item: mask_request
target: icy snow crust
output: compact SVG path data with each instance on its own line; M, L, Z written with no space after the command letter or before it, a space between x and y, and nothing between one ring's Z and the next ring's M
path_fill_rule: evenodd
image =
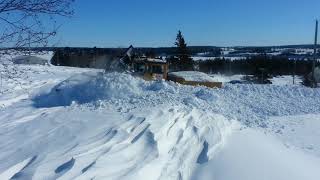
M4 85L5 90L0 93L0 179L149 179L179 180L184 179L219 179L253 179L301 179L316 180L320 178L320 145L317 131L320 127L320 122L314 119L320 119L320 90L296 86L252 85L226 85L221 89L211 89L203 87L184 86L170 82L147 82L123 73L105 73L95 70L60 67L38 66L18 66L19 71L25 75L18 78L21 88L12 89L18 83L6 77Z

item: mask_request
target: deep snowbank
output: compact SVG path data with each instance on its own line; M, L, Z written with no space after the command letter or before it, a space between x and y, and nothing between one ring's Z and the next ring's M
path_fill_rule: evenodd
M155 108L151 107L133 110L128 113L118 113L110 109L91 110L84 107L72 106L68 108L32 109L26 109L10 118L1 126L0 131L4 135L0 137L1 154L0 177L5 178L10 175L19 176L25 179L31 178L36 179L90 179L94 177L98 179L175 179L180 177L186 179L190 177L190 170L194 169L197 163L202 164L206 163L216 155L223 147L230 133L238 126L236 122L231 122L221 116L193 109L183 105L172 107L163 105ZM29 163L30 158L36 158L33 162ZM14 140L11 142L5 141L5 139ZM8 157L15 157L4 161Z
M185 86L169 82L147 82L124 73L103 73L95 71L81 69L61 67L50 68L35 66L24 69L30 78L31 85L26 86L33 96L24 96L20 90L12 90L2 94L0 101L7 103L0 111L0 179L9 179L13 177L20 179L160 179L168 180L191 179L319 179L318 169L320 160L317 152L320 149L315 130L320 128L320 124L315 121L301 122L305 120L307 114L313 114L310 119L320 114L320 90L297 86L247 85L227 85L221 89ZM310 146L315 151L304 151ZM291 118L297 118L292 126ZM298 133L291 133L292 128ZM42 83L48 79L50 83Z
M74 102L80 104L94 102L98 100L119 99L126 98L130 98L136 95L139 95L142 91L141 87L142 81L141 79L138 79L131 76L119 73L111 73L105 74L101 72L88 72L73 76L66 80L53 87L49 93L44 93L39 95L35 95L34 99L36 108L37 107L69 106Z
M240 179L251 180L264 179L281 180L283 179L298 180L306 179L311 180L315 180L319 179L320 175L319 169L320 165L320 158L315 158L312 156L296 150L288 148L274 137L254 130L246 129L246 130L235 132L229 139L229 143L225 146L223 151L215 156L216 157L206 164L197 167L197 168L192 179L197 180L205 180L209 179L222 180L229 179L233 180Z
M210 109L217 114L221 114L231 119L236 119L248 125L265 127L268 116L282 116L295 115L320 112L320 90L298 86L251 85L244 84L234 85L227 84L224 88L215 90L203 87L182 86L171 82L146 82L140 79L127 74L119 73L109 73L105 74L100 72L90 72L76 75L58 84L48 92L43 92L34 96L35 105L38 107L67 106L74 102L80 104L97 102L107 100L131 102L134 101L154 104L157 100L160 105L166 101L170 103L181 103L202 109ZM129 105L124 102L123 106ZM165 99L158 99L161 97Z

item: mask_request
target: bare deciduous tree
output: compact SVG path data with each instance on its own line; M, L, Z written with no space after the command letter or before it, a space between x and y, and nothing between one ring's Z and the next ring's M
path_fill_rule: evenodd
M59 26L56 21L58 17L71 17L73 14L72 4L75 0L0 0L0 48L2 47L17 48L29 46L36 47L44 47L48 44L48 40L52 37L56 35ZM19 74L15 66L10 66L5 62L12 61L11 55L16 51L0 51L0 94L3 93L2 80L4 76L19 84Z
M61 16L65 17L69 17L73 15L73 11L71 5L75 0L0 0L0 44L13 47L23 47L31 44L33 46L43 46L47 45L49 38L55 35L59 27L56 22L57 17Z

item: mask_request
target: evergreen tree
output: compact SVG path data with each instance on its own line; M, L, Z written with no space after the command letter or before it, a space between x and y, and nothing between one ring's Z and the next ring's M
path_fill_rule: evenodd
M175 44L177 47L177 53L178 61L180 62L175 61L174 63L174 67L175 65L177 69L182 70L193 70L193 62L190 56L190 54L188 50L187 45L181 31L179 30L177 35Z

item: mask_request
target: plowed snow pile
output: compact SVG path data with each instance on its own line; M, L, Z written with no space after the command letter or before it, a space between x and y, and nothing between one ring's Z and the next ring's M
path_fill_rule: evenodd
M265 179L316 180L320 179L320 147L318 130L320 129L320 90L296 86L250 85L227 85L221 89L211 89L203 87L184 86L170 82L147 82L123 73L105 73L93 70L61 67L37 66L18 66L19 71L24 75L14 81L9 77L4 77L0 98L0 179L47 179L117 179L202 180L214 179L221 180L248 180Z

